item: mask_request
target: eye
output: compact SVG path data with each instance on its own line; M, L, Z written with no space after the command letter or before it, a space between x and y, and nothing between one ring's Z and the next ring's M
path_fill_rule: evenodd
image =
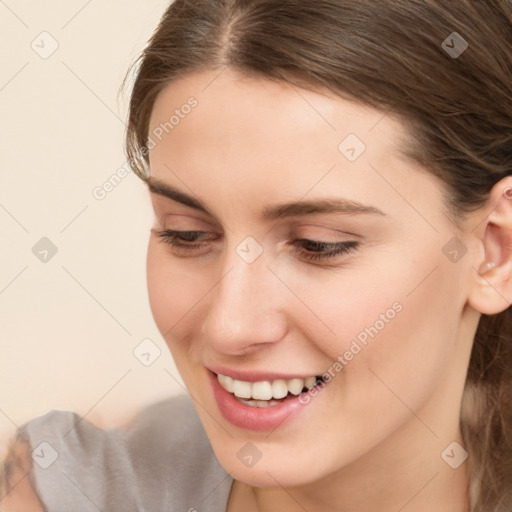
M303 258L310 261L326 261L331 260L340 255L355 251L360 243L355 240L339 242L327 242L304 239L296 239L289 243L294 246L296 252ZM208 241L214 240L216 236L210 234L202 231L186 231L164 230L160 231L152 230L164 243L168 244L178 253L186 255L190 254L204 247Z
M301 256L308 260L315 261L328 261L340 255L349 253L355 251L360 243L356 241L330 242L316 241L305 239L297 239L292 242L292 244L300 248L297 250Z
M179 253L180 252L187 254L203 247L205 242L214 238L212 235L202 231L182 231L168 230L161 230L163 231L152 230L162 241L170 246Z

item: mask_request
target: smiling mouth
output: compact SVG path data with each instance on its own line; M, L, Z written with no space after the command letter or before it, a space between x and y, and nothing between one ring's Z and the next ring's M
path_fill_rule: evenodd
M282 379L252 382L238 380L222 374L215 374L220 385L240 402L253 407L266 407L278 405L284 401L296 397L302 393L306 392L324 382L322 376L314 376L306 378Z

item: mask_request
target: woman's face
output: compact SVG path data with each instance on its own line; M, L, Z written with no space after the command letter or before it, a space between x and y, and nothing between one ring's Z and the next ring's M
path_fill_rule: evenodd
M458 410L471 346L475 316L467 320L468 277L477 251L462 233L457 233L443 212L441 184L401 155L399 145L406 134L400 123L379 111L278 82L242 78L230 70L193 74L168 85L159 95L152 114L149 136L151 179L181 193L173 199L151 192L155 220L147 254L149 299L157 326L165 339L220 462L234 478L256 486L303 485L349 467L352 475L380 457L386 463L399 459L404 471L424 453L443 464L440 454L458 435ZM295 398L293 386L311 385L311 379L284 388L281 380L324 376L325 382ZM256 407L239 402L214 374L226 375L225 386L246 398L251 391L262 401ZM164 230L188 232L176 238L158 236ZM269 405L268 392L288 396ZM406 454L414 451L415 461L408 461Z

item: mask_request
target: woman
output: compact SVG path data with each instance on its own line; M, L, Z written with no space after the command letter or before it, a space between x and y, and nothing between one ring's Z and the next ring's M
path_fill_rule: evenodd
M190 394L151 406L124 430L101 430L73 414L54 411L25 425L4 466L4 510L65 510L366 511L375 510L504 512L512 509L512 416L511 411L512 275L512 5L510 1L293 0L176 0L168 9L138 64L132 90L126 148L133 171L147 184L155 214L148 247L147 276L151 310Z

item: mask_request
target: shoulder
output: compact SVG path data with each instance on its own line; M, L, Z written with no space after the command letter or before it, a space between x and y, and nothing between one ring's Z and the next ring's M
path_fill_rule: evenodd
M110 510L113 503L119 504L119 511L136 510L136 497L130 492L124 491L134 485L134 476L122 437L118 431L100 429L83 417L73 411L53 410L45 414L32 419L20 427L17 437L22 437L28 445L30 470L27 474L40 501L48 511L69 510L85 511Z
M232 480L218 463L190 398L184 395L166 399L148 406L141 410L130 423L121 428L100 429L86 419L71 411L54 410L23 425L22 430L29 443L32 464L31 477L37 494L48 510L111 511L119 512L128 511L163 510L170 507L187 510L192 507L191 497L212 495L207 502L227 499Z
M167 495L173 495L172 504L177 510L202 509L220 510L224 512L232 480L222 467L215 456L191 398L187 395L180 395L153 404L142 410L138 415L125 429L126 448L132 461L137 480L146 491L155 496L160 495L162 500L154 504L155 510L162 509L166 503L162 491Z

